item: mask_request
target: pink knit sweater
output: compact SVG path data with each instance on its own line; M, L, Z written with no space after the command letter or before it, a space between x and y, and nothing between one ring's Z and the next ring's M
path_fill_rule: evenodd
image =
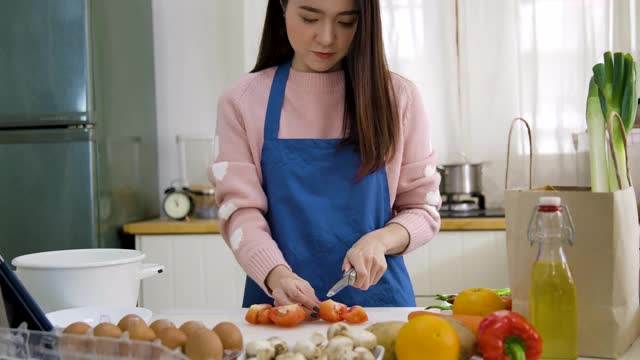
M277 265L288 265L271 234L264 216L268 209L268 200L262 188L261 156L266 108L275 67L244 76L220 97L218 107L214 162L210 168L210 179L215 186L223 237L233 252L241 266L254 281L263 287L266 276ZM401 136L394 158L386 164L390 199L395 215L390 222L402 225L410 233L410 242L405 254L427 243L439 231L440 221L438 210L441 205L439 190L440 177L436 170L436 160L429 138L429 125L418 90L413 83L393 73L393 83L401 116ZM279 138L342 138L344 100L344 75L342 71L327 73L307 73L291 70L286 89L282 111Z

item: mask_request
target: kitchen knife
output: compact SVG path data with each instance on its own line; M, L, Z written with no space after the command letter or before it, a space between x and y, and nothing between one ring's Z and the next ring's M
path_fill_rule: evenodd
M356 279L356 273L354 268L344 272L341 278L328 292L326 296L330 298L346 287L354 284Z

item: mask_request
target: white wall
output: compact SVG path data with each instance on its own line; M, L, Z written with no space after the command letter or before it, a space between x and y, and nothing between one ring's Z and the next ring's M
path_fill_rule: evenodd
M509 81L520 76L515 68L516 59L503 56L496 61L494 52L486 50L497 38L515 36L515 29L506 30L500 26L487 27L481 20L488 17L478 13L475 2L465 1L471 8L461 14L470 18L478 17L478 23L468 22L476 27L460 29L468 41L462 43L464 49L461 76L468 88L462 90L462 101L458 103L457 55L455 51L455 8L453 3L436 0L400 3L383 0L383 21L385 28L385 43L391 69L413 80L421 90L426 110L432 122L432 137L440 162L459 161L460 152L466 153L472 161L486 161L484 183L489 206L500 206L504 184L506 136L510 119L523 111L518 103L501 101L518 93L517 83ZM153 8L159 152L159 189L164 189L180 176L176 135L213 135L215 128L217 100L223 90L253 66L257 55L267 0L153 0ZM588 185L588 162L576 161L574 153L551 158L560 167L568 169L572 176L566 176L567 172L539 173L540 169L547 161L544 154L537 156L535 184ZM518 164L519 157L514 157L510 186L525 186L527 177L526 164ZM517 131L514 137L516 149L521 148L523 135ZM496 6L505 7L502 2L488 1ZM514 44L514 39L500 44ZM553 171L559 167L546 166Z
M159 153L159 188L163 190L180 177L178 150L176 135L212 135L215 129L217 99L223 90L254 65L258 52L267 0L153 0L153 6ZM421 90L427 111L432 123L432 141L441 161L448 157L451 134L447 122L440 119L458 118L456 93L455 48L450 48L431 59L436 63L426 68L421 60L435 48L442 48L442 43L455 43L453 5L431 0L435 2L431 11L424 10L422 5L400 6L396 12L383 9L383 20L386 31L385 43L391 69L407 77L416 83ZM422 20L431 25L423 27L417 39L407 39L402 35L408 31L404 26L408 18L413 21ZM434 91L448 93L447 101L439 101L442 96L435 96Z
M162 191L180 176L176 135L202 135L213 136L215 128L217 101L223 90L248 69L245 58L255 60L255 54L245 54L245 25L242 21L244 10L265 12L261 8L266 1L252 0L239 1L217 0L153 0L153 8L158 129L159 187ZM262 24L246 24L248 31L258 31ZM255 44L259 43L257 32Z

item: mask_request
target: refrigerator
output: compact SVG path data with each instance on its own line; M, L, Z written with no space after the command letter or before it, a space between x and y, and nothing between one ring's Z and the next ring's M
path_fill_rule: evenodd
M0 255L9 262L18 255L51 250L100 247L131 247L121 232L122 224L159 216L157 146L153 49L153 29L151 0L0 0Z

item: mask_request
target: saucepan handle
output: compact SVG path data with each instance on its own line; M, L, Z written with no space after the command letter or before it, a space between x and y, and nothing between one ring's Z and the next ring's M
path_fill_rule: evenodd
M142 268L139 273L138 276L139 279L144 279L160 273L164 272L164 265L153 263L144 263L143 265L142 263Z

